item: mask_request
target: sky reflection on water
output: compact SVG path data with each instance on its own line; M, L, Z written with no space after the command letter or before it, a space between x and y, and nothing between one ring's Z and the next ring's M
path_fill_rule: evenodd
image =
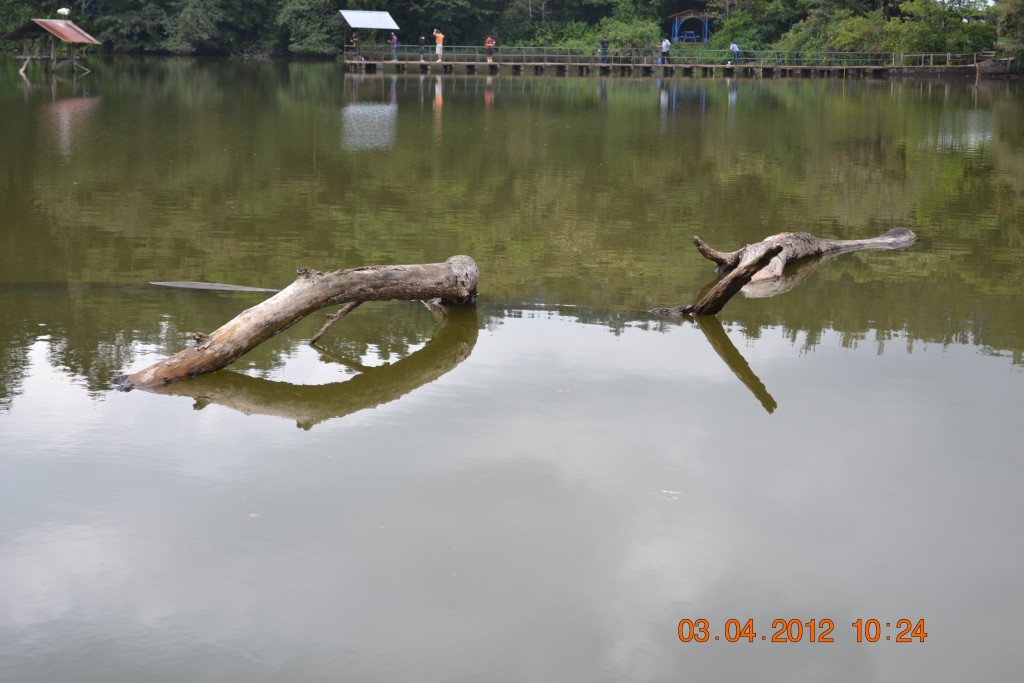
M1016 574L1024 555L1016 539L1022 464L1004 427L1015 419L1023 376L1006 362L965 346L916 348L843 347L832 333L809 351L770 328L754 341L731 336L780 406L770 415L730 371L693 323L671 324L663 334L629 325L618 333L547 311L523 311L481 329L471 355L449 372L393 402L301 431L288 419L245 415L214 404L196 412L191 400L137 392L90 397L34 347L29 375L11 412L0 413L6 443L0 478L5 484L0 541L0 678L6 681L248 680L286 677L290 680L679 680L1000 680L1017 649L1010 634L1022 596ZM834 619L836 644L680 644L674 630L680 618L755 618L759 633L770 635L773 618ZM929 636L924 644L854 644L852 620L925 618Z
M917 681L1012 680L1019 660L1021 465L1019 440L1024 334L1021 310L1024 140L1020 83L954 81L344 77L332 64L118 58L82 80L25 85L14 69L0 70L0 216L0 682L286 681ZM260 300L262 295L151 288L150 281L201 280L281 288L297 269L436 261L470 253L483 273L479 305L441 328L418 303L365 304L313 349L303 345L322 320L309 318L239 359L234 369L160 393L110 391L110 378L171 353ZM838 238L871 237L898 226L912 227L920 241L908 251L849 254L798 272L807 280L779 297L732 300L715 325L651 319L642 310L690 302L715 276L689 242L694 234L725 250L789 229ZM833 619L835 644L680 643L675 628L681 618L707 618L718 635L727 619L750 619L770 638L773 619ZM925 619L927 642L856 644L851 621Z

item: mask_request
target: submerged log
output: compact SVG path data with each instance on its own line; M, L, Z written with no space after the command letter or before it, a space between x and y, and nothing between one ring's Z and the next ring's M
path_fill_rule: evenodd
M453 256L443 263L408 265L371 266L323 273L309 268L301 269L293 283L265 301L243 312L210 334L194 334L195 345L139 371L114 379L115 386L123 390L167 385L185 378L213 372L227 366L259 344L296 323L310 313L327 306L368 301L393 300L421 300L437 298L450 303L468 303L475 299L480 270L469 256Z
M246 286L218 283L187 281L175 281L173 282L150 282L150 285L176 288L226 292L274 293L281 291L277 289Z
M707 245L697 235L693 239L695 246L704 257L718 264L716 271L723 278L697 304L650 310L657 315L711 315L720 311L732 296L749 283L774 283L782 280L787 264L813 257L825 257L863 249L901 249L912 245L917 239L915 233L905 228L896 228L874 238L851 240L839 240L819 238L806 233L781 233L731 252L721 252ZM792 287L791 283L788 287L761 286L760 296L771 295L764 292L780 293Z

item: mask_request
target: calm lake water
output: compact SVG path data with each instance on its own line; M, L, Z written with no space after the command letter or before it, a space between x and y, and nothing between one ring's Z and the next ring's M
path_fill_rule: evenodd
M1019 676L1024 461L1021 456L1024 344L1024 91L1020 82L918 81L345 76L336 65L144 60L94 61L92 74L72 80L21 79L11 60L0 62L0 676L5 683L179 681L1009 681ZM325 270L370 264L435 262L469 253L482 270L478 305L453 311L442 326L419 303L366 304L334 327L315 349L305 343L324 320L315 314L221 372L156 393L111 391L110 379L175 352L267 295L156 288L150 281L193 280L282 288L303 265ZM862 251L794 269L790 290L772 298L736 297L716 319L666 321L644 311L694 301L716 275L690 243L695 234L724 251L784 230L841 238L869 237L902 225L920 237L908 251ZM680 620L708 621L707 642L680 641ZM750 619L753 642L731 638ZM772 643L786 624L797 643Z

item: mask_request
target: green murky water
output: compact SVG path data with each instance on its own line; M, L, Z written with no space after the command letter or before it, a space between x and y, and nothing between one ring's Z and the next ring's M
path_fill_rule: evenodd
M1021 589L1020 415L1024 358L1024 87L1006 82L658 80L579 78L345 77L335 65L119 59L75 80L20 79L15 62L0 62L0 679L7 681L336 681L1000 680L1015 668ZM482 272L478 305L452 313L443 327L417 303L366 304L336 326L315 350L304 343L323 321L316 315L266 343L227 371L156 393L112 393L109 379L183 348L195 331L210 331L265 295L156 288L148 281L195 280L284 288L298 269L440 261L459 252L473 256ZM693 301L715 273L690 244L693 234L726 251L782 230L845 238L874 236L899 225L913 229L920 239L909 251L853 253L797 269L792 290L771 298L735 298L714 321L667 321L643 311ZM834 621L833 643L772 644L776 618ZM679 642L678 622L707 618L709 642ZM756 642L726 642L728 619L755 620ZM928 638L899 644L899 619L925 620ZM879 642L857 643L852 621L879 619Z

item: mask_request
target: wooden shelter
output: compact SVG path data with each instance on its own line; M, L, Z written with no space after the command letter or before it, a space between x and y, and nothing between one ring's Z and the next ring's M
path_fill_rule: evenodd
M354 33L358 30L382 30L399 31L398 25L387 11L339 10L331 20L331 27L342 28L344 51L347 57L351 56L356 62L361 58L358 41L349 42L349 31Z
M389 13L385 11L339 10L334 16L331 23L332 26L353 29L386 30L393 30L397 31L399 27Z
M710 37L709 26L711 17L706 11L691 9L667 16L672 22L671 38L673 42L681 42L706 43Z
M47 66L55 69L67 66L77 67L87 72L90 71L78 63L77 46L81 44L102 44L98 40L69 20L31 19L4 35L0 39L5 40L23 40L22 58L25 62L20 71L23 75L32 59L44 60ZM63 59L58 53L58 40L68 46ZM41 44L32 49L32 41L40 40Z

